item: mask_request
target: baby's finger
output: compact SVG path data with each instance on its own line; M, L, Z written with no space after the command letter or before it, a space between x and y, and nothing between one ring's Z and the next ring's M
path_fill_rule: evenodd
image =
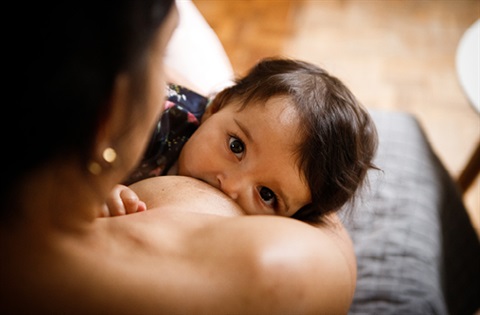
M128 214L137 212L144 211L146 210L146 206L144 202L139 200L139 198L135 192L133 190L129 189L125 189L120 192L121 201L122 199L125 212L126 213Z
M107 217L111 216L110 213L109 209L106 203L104 204L103 204L100 215L100 217Z
M137 212L146 211L147 209L146 203L142 201L139 201L138 205Z
M113 189L111 193L108 197L106 201L106 208L108 212L108 216L115 216L122 215L126 214L126 211L124 207L124 203L121 197L121 192L124 190L128 190L128 187L127 187L123 185L116 185Z
M117 193L114 197L111 197L107 199L106 204L110 216L126 215L126 210L124 206L124 203L121 198Z

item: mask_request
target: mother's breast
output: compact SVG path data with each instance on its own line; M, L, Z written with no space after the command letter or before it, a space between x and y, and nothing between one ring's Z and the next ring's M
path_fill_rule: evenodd
M130 186L146 204L148 210L160 210L164 209L170 211L186 211L207 214L212 214L224 216L237 216L245 214L239 206L229 197L219 190L203 182L193 178L182 176L161 176L146 179L130 185Z

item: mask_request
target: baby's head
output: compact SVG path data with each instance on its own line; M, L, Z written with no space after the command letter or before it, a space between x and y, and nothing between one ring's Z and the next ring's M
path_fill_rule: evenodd
M343 83L320 68L307 62L285 59L265 59L257 64L246 76L238 80L235 85L224 90L217 95L209 106L203 122L183 149L179 161L179 174L196 177L221 189L235 200L250 214L276 214L293 217L308 222L320 222L325 215L338 210L347 202L353 200L357 189L363 184L368 170L375 167L372 162L377 146L376 128L369 115Z

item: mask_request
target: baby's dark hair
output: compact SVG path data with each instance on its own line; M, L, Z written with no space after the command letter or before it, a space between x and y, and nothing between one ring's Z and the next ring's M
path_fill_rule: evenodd
M357 100L350 90L338 79L316 65L303 61L281 58L267 58L255 65L246 76L237 80L236 84L220 92L212 101L210 105L217 110L231 101L241 102L246 107L254 101L265 102L273 96L289 96L301 119L299 134L304 137L296 151L299 169L305 177L311 192L312 202L298 210L292 217L310 223L321 223L326 214L338 211L349 201L353 206L357 190L365 183L368 169L377 169L372 161L376 152L378 139L375 125L368 112Z

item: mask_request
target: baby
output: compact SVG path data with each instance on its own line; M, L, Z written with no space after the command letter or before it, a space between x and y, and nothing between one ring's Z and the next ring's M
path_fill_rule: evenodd
M299 60L269 58L261 61L244 77L214 97L201 118L201 123L182 147L175 165L168 173L197 178L221 190L238 204L248 214L269 214L292 217L309 223L320 223L327 214L338 211L349 201L353 202L357 190L364 183L368 169L376 168L372 162L377 146L376 128L370 116L344 84L316 65ZM109 213L113 215L143 211L146 207L127 186L118 185L107 203Z

